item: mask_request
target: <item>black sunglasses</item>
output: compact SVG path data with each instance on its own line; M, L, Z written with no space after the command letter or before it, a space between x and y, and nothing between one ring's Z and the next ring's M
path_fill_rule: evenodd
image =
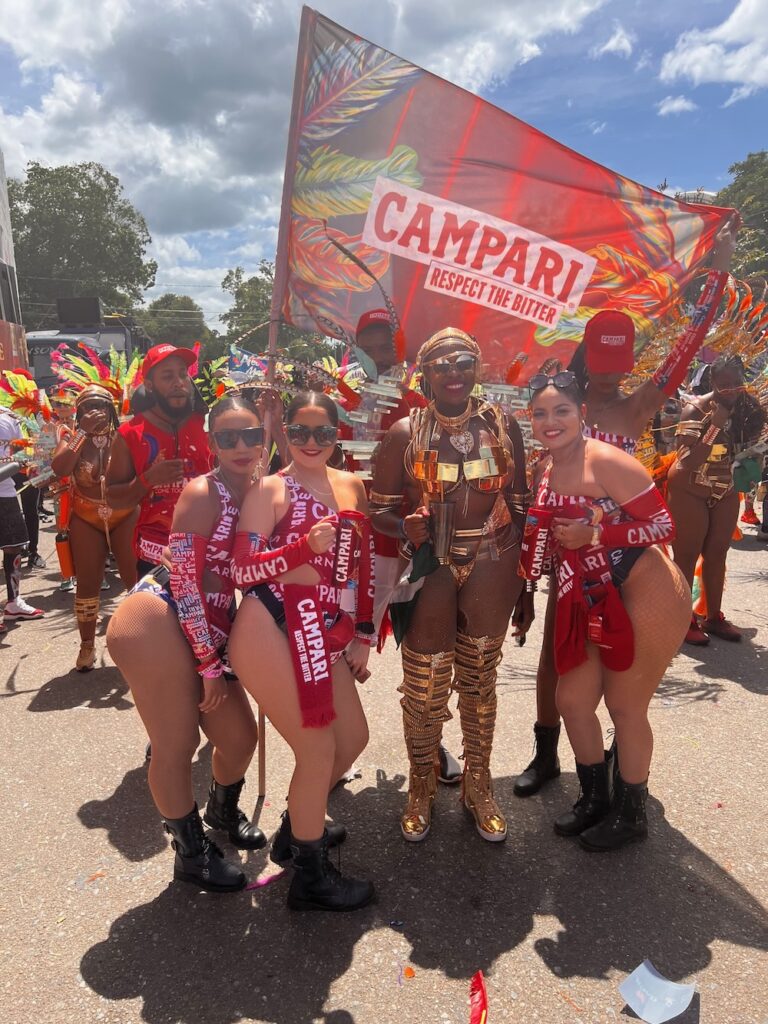
M528 387L531 394L542 390L550 385L559 390L565 389L572 385L576 382L576 376L574 372L566 370L556 373L553 377L542 373L533 375L529 381Z
M240 438L248 448L263 446L265 433L264 427L251 427L239 429L226 429L213 432L213 437L217 447L223 450L230 450L235 448Z
M460 373L466 373L474 370L477 364L477 360L474 355L459 355L455 360L441 359L427 363L426 366L430 368L439 376L443 376L454 370Z
M303 424L288 424L285 429L288 440L293 445L305 445L312 437L320 447L329 447L336 442L338 434L338 428L330 425L317 426L313 428Z

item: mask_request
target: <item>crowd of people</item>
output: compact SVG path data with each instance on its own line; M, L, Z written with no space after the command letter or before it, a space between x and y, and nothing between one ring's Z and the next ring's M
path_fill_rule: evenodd
M165 344L148 351L131 420L120 423L111 393L95 384L78 391L71 422L60 416L52 468L57 477L61 574L76 577L77 670L93 671L100 588L107 558L113 556L126 591L107 627L108 651L127 681L150 740L149 787L175 852L174 877L217 893L241 889L246 877L211 838L219 831L239 848L263 848L268 839L239 806L242 786L259 739L250 694L291 749L295 762L285 810L269 851L272 862L293 869L287 904L296 910L355 910L373 899L373 883L340 874L327 852L346 839L346 827L327 819L328 794L366 747L369 729L356 685L370 676L369 652L393 631L402 655L401 709L409 778L399 826L406 842L422 842L431 831L437 783L461 783L462 804L483 841L503 842L509 827L494 793L491 764L497 707L496 678L508 634L523 639L533 622L537 585L549 578L537 687L534 759L515 781L515 794L528 798L560 773L558 750L561 717L576 759L579 796L554 822L555 831L590 852L614 850L648 835L645 805L653 742L647 707L680 645L741 638L721 609L726 560L740 505L732 465L765 431L765 412L748 392L742 360L732 356L713 362L706 390L683 406L675 429L671 411L719 305L735 236L726 228L690 323L649 380L629 393L621 385L634 366L634 321L622 311L601 311L590 322L570 368L548 361L529 381L529 410L535 453L526 447L517 418L482 396L482 354L474 337L449 325L425 341L418 352L419 390L402 388L402 399L377 426L379 445L371 481L363 481L338 447L347 432L336 402L321 390L292 394L279 424L275 394L260 387L236 387L205 409L189 375L196 353ZM30 540L12 479L0 480L0 531L10 620L42 616L19 595L21 555ZM390 313L377 309L362 316L356 339L381 374L391 374L395 360ZM658 432L676 429L676 448L663 489L634 455L638 440L656 416ZM193 792L191 766L202 730L213 746L211 784L202 815ZM463 745L461 768L441 743L451 694L456 693ZM692 613L691 588L701 556L706 617ZM616 730L608 756L596 711L602 699ZM0 411L0 447L19 437L14 416ZM339 405L360 404L347 388ZM279 437L278 470L270 442Z

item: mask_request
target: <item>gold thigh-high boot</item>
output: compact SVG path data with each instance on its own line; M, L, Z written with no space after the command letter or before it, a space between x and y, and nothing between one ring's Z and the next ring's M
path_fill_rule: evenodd
M75 612L81 639L80 650L76 662L76 671L85 672L93 669L95 662L95 637L96 623L100 602L99 596L92 598L75 598Z
M504 840L507 834L506 822L494 798L490 769L490 763L497 707L496 684L497 667L502 657L501 650L505 636L472 637L459 632L456 644L456 671L455 688L458 692L458 704L464 743L464 755L465 761L462 794L465 807L473 814L478 832L486 840L496 842Z
M426 654L415 652L403 642L402 651L404 681L401 687L404 735L410 764L410 775L407 807L401 819L401 831L406 840L415 842L423 840L429 832L431 821L431 812L437 785L438 750L444 722L451 719L448 703L451 687L454 651Z

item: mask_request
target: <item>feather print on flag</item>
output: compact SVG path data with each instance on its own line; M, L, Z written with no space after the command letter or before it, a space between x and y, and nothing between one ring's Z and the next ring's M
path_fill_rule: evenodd
M402 89L424 74L419 68L362 39L351 39L323 47L315 58L310 69L305 87L304 106L300 127L299 163L304 164L310 157L310 146L330 139L384 102L390 100Z
M312 150L306 164L298 167L295 178L292 205L293 213L304 217L326 219L337 216L366 213L370 204L377 177L382 176L418 189L424 182L417 168L418 154L410 147L398 144L389 156L379 160L366 160L344 154L324 145Z
M337 238L344 246L355 254L378 278L388 270L390 256L363 243L360 235L350 236L338 230L325 225L322 221L294 218L289 255L291 270L306 284L325 289L342 289L360 292L369 291L374 285L373 280L354 264L329 241L329 235Z

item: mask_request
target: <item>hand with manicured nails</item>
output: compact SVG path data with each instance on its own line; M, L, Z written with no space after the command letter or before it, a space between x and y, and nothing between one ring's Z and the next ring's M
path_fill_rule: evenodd
M555 517L552 522L552 534L555 540L564 548L568 550L574 550L592 544L593 525L559 517Z

